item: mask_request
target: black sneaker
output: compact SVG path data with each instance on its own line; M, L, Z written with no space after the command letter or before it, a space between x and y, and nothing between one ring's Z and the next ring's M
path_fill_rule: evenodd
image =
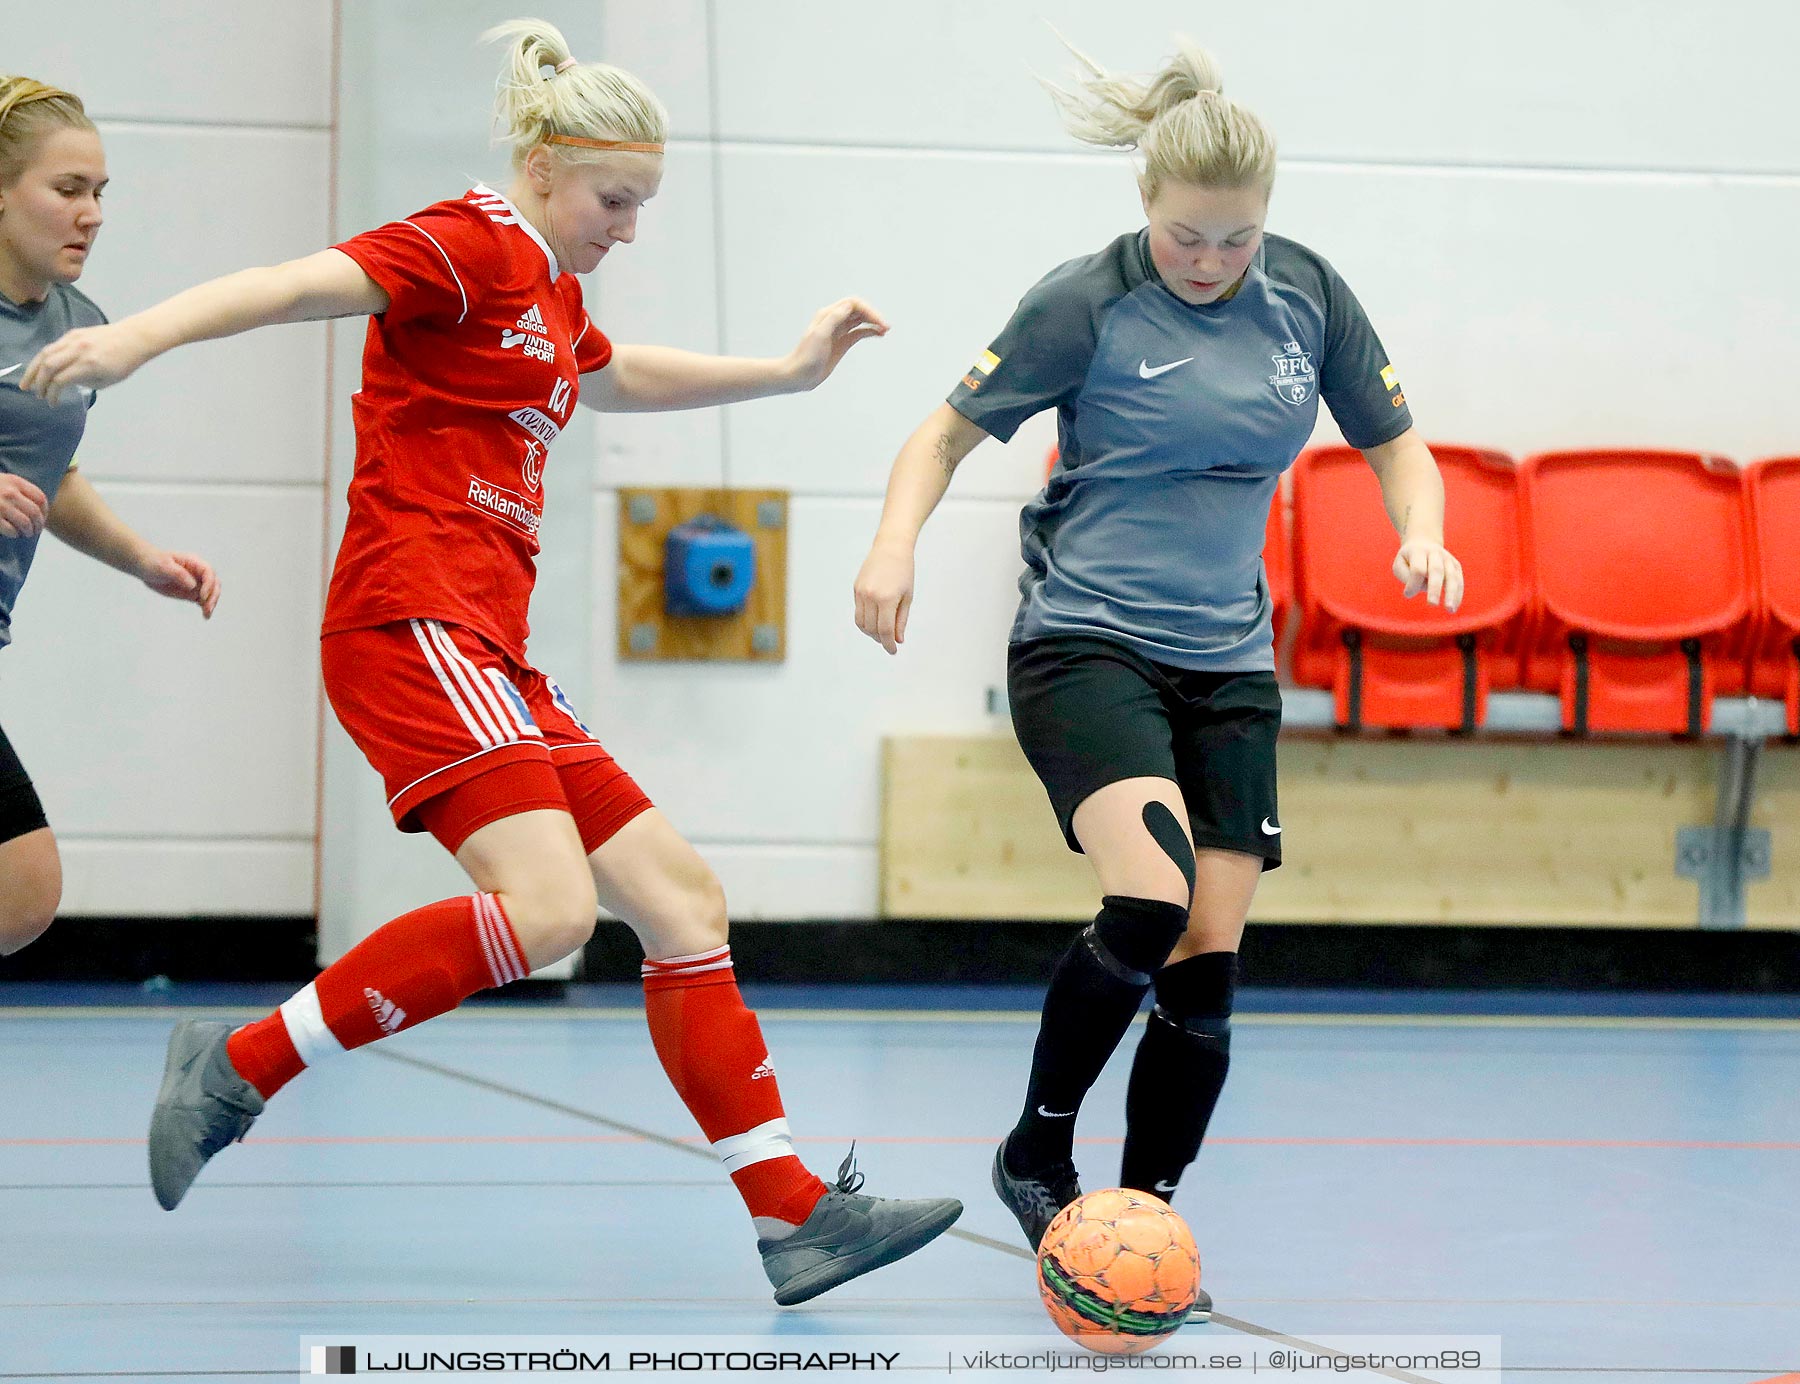
M854 1278L902 1258L925 1246L953 1224L964 1209L961 1202L952 1198L901 1200L860 1195L863 1177L854 1167L854 1146L839 1168L837 1182L792 1235L780 1240L759 1239L758 1248L778 1305L802 1303Z
M995 1192L1016 1218L1030 1248L1035 1255L1050 1223L1062 1209L1083 1195L1073 1162L1056 1163L1033 1177L1016 1176L1006 1167L1005 1156L1007 1140L1003 1140L994 1158L992 1182Z

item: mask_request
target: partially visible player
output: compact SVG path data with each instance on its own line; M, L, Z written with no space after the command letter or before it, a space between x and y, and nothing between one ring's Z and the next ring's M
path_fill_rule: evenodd
M1281 709L1261 548L1279 478L1311 436L1321 399L1376 472L1399 541L1392 571L1407 593L1456 607L1462 569L1443 546L1444 488L1372 326L1345 282L1314 250L1263 231L1276 164L1274 141L1255 115L1225 96L1212 58L1187 44L1152 81L1114 77L1092 62L1077 92L1057 92L1069 131L1087 143L1138 150L1145 226L1051 272L1029 291L987 353L900 450L875 541L854 585L857 626L893 654L907 631L917 536L963 458L989 435L1008 441L1025 418L1056 408L1060 457L1043 491L1024 508L1022 599L1009 641L1009 697L1017 736L1052 803L1070 848L1088 855L1103 897L1097 917L1061 958L1049 984L1022 1111L994 1157L993 1184L1034 1249L1056 1212L1080 1195L1072 1138L1081 1103L1151 991L1155 1002L1130 1077L1121 1183L1168 1199L1197 1152L1227 1074L1238 949L1258 879L1282 858L1275 757Z
M580 399L603 411L692 408L810 389L824 380L851 346L886 329L878 314L852 298L825 308L783 359L730 359L610 342L586 315L578 278L636 235L639 209L660 187L667 115L642 82L615 67L577 63L554 27L529 19L491 31L509 50L496 106L515 169L507 191L479 187L306 259L216 279L116 325L76 332L44 351L26 371L26 386L54 401L78 385L108 386L169 348L280 322L369 314L349 518L327 599L321 655L326 690L340 721L383 778L400 829L431 832L470 874L477 892L429 904L383 925L270 1016L239 1030L197 1022L176 1027L150 1133L151 1178L162 1206L174 1208L206 1160L244 1132L271 1096L312 1062L399 1032L578 949L592 933L598 901L632 925L642 943L648 1024L660 1061L746 1201L777 1302L799 1302L922 1247L961 1214L956 1200L892 1201L861 1195L848 1159L830 1188L797 1159L768 1051L734 979L723 893L711 870L588 731L554 681L526 662L527 606L535 575L546 455Z
M103 220L100 199L109 179L101 140L79 97L28 77L0 75L0 648L10 642L12 615L43 532L141 581L160 594L197 603L210 618L220 587L211 567L196 555L166 552L146 542L115 514L73 463L94 397L90 389L76 390L52 405L20 388L27 361L70 329L105 323L105 314L73 286L82 274ZM0 956L14 953L40 936L51 924L61 897L62 873L56 840L31 780L6 734L0 729Z

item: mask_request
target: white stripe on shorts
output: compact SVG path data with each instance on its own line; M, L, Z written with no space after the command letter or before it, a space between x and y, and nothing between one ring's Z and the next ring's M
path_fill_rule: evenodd
M484 748L495 748L495 739L471 715L469 708L443 666L421 621L414 619L409 622L418 642L446 695L472 736Z
M439 621L425 621L426 628L451 674L468 699L469 703L496 743L504 743L518 740L505 717L493 703L494 693L480 673L456 645Z
M716 1141L712 1145L713 1150L722 1160L726 1172L731 1173L756 1163L795 1154L790 1129L786 1118L778 1118L759 1125L744 1133Z
M310 983L280 1006L280 1014L289 1037L304 1064L310 1068L320 1061L345 1052L342 1044L326 1025L314 984Z

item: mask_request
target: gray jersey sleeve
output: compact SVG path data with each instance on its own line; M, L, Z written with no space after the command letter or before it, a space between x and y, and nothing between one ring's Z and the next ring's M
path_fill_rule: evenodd
M1027 292L1004 329L953 390L948 400L953 408L995 438L1007 442L1026 419L1047 408L1072 404L1082 387L1094 356L1100 323L1107 308L1144 277L1136 262L1136 235L1124 235L1099 253L1064 263Z
M1410 411L1384 349L1363 308L1344 280L1328 265L1323 265L1326 318L1326 344L1320 384L1321 394L1349 445L1363 450L1391 441L1412 426Z
M951 392L948 402L962 415L1002 442L1009 440L1024 421L1044 409L1072 401L1080 389L1093 355L1096 337L1091 315L1053 276L1028 292L1001 333Z

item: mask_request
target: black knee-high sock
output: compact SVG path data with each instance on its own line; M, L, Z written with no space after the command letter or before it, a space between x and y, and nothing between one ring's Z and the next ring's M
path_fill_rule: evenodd
M1229 1070L1231 1016L1237 975L1237 955L1231 951L1196 955L1165 968L1156 976L1156 1004L1136 1053L1127 1096L1127 1126L1120 1185L1168 1198L1198 1152Z
M1007 1140L1007 1164L1014 1174L1028 1174L1071 1159L1075 1117L1083 1099L1134 1018L1152 979L1185 929L1189 910L1176 903L1108 895L1096 920L1078 936L1058 962L1046 996L1023 1114Z

